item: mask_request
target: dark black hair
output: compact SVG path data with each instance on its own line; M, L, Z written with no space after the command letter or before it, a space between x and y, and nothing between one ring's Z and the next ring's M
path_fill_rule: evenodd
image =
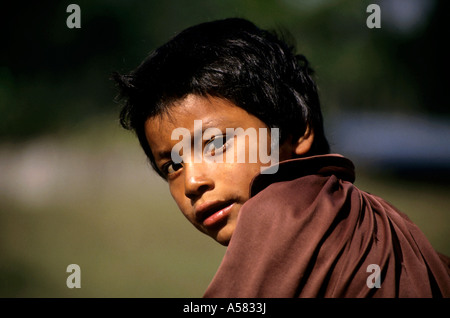
M313 72L305 56L294 53L294 47L289 45L275 34L259 28L247 20L238 18L231 18L199 24L186 29L150 54L131 74L125 75L114 73L113 78L121 91L119 97L126 100L120 114L120 122L124 128L135 131L141 145L155 170L162 175L156 165L145 135L144 125L147 119L166 112L172 103L190 94L205 96L209 95L226 99L262 120L269 128L279 127L281 143L291 135L295 141L305 133L307 126L314 132L313 145L307 155L325 154L329 152L329 145L324 134L322 115L316 85L312 77Z

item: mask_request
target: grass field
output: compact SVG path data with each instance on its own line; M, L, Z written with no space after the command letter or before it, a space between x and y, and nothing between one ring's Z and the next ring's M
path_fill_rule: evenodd
M169 194L165 183L152 172L134 137L113 124L97 124L114 121L94 120L78 127L72 133L41 137L26 143L2 144L0 151L0 297L201 297L216 270L225 251L223 247L199 232L184 219ZM405 212L424 232L437 250L450 255L449 228L450 185L437 186L369 175L362 172L357 178L356 185L362 189L381 196ZM70 289L66 287L67 266L74 263L81 267L81 289Z

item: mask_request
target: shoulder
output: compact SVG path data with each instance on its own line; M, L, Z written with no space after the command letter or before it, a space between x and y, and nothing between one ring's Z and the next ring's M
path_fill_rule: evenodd
M242 206L229 248L234 249L263 250L269 254L275 251L276 255L285 253L290 255L293 246L301 246L305 249L311 249L311 253L333 227L337 227L336 220L346 218L337 216L350 214L350 209L359 209L359 201L354 201L358 196L351 195L353 184L342 180L333 175L329 176L309 175L289 181L276 182L270 185L249 200ZM354 213L357 218L359 213Z
M244 204L241 210L241 214L256 213L259 215L264 214L270 214L271 218L278 217L272 213L283 209L283 214L296 211L305 211L313 205L320 203L320 201L332 201L341 198L346 197L349 191L354 185L350 182L344 181L333 175L329 176L315 175L308 175L293 180L276 182L271 184L251 198Z
M302 278L311 264L311 260L316 257L317 251L330 229L340 209L333 194L340 193L341 197L346 197L346 190L343 181L334 176L309 175L289 181L276 182L268 186L249 200L243 205L239 214L237 224L225 256L217 273L206 294L207 296L224 297L296 297Z

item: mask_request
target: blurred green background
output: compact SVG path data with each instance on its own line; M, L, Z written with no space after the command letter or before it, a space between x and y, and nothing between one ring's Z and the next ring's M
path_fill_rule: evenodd
M264 28L288 30L297 41L298 51L306 55L316 72L327 129L333 150L353 159L357 167L357 186L386 199L406 213L423 231L437 250L450 256L449 227L450 187L447 182L450 168L448 81L448 26L444 16L449 12L448 1L414 0L359 1L305 0L251 1L226 0L106 1L75 1L81 7L81 29L68 29L66 7L74 1L45 1L13 2L2 7L0 65L0 297L201 297L221 261L225 248L199 232L185 220L170 197L166 184L152 171L132 134L120 128L117 117L120 106L114 102L116 91L109 77L112 71L128 72L137 66L149 52L186 27L205 21L236 16L247 18ZM381 9L381 29L369 29L366 25L367 5L378 3ZM67 266L74 263L81 266L81 289L70 289L66 287ZM360 119L381 114L382 123L391 123L392 116L410 124L409 130L401 130L399 124L371 126ZM362 130L371 134L361 147L355 141ZM426 128L418 129L410 118L419 118ZM399 146L393 145L391 136L400 136ZM427 156L414 156L425 148ZM369 149L380 149L373 155Z

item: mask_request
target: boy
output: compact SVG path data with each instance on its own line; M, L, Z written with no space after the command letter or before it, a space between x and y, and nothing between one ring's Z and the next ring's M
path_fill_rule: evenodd
M308 62L304 56L294 54L293 49L276 36L243 19L226 19L201 24L185 30L149 55L140 66L129 75L113 74L126 102L121 113L121 125L135 132L153 167L168 183L171 194L185 217L201 231L227 247L227 251L217 272L205 293L206 297L450 297L449 259L435 251L420 230L404 215L380 198L353 187L354 169L351 161L339 155L329 154L329 147L324 132L318 95ZM271 161L261 159L266 151L270 153ZM255 151L260 156L254 161ZM277 132L268 136L266 131Z

